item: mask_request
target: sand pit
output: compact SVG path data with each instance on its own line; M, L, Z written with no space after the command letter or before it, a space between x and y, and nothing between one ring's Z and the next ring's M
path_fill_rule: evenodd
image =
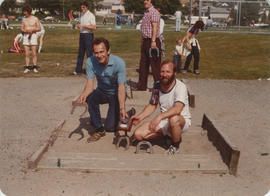
M192 120L192 126L199 127L204 113L209 113L217 125L241 151L237 177L227 174L223 175L191 173L166 173L168 174L146 172L134 173L127 172L121 173L106 173L46 170L27 170L27 158L40 147L49 136L52 130L64 120L78 120L80 113L75 111L74 115L70 115L70 104L73 98L82 90L84 83L84 78L44 78L34 79L13 78L9 79L0 79L0 103L1 107L0 146L0 188L7 196L12 195L99 195L264 195L270 190L270 167L270 156L261 154L270 152L269 116L270 106L270 85L269 81L246 81L224 80L186 80L196 97L196 108L190 109L192 113L196 112ZM72 139L78 139L78 135Z

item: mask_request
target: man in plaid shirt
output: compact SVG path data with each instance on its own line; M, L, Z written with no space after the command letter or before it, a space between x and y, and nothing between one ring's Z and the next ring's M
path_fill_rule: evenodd
M160 14L157 9L153 8L154 0L144 0L144 6L146 10L142 19L141 31L142 35L141 55L139 73L139 80L137 86L137 90L145 91L147 88L147 83L149 71L149 65L151 65L152 72L154 80L154 81L158 81L159 80L159 76L161 59L161 45L159 37Z

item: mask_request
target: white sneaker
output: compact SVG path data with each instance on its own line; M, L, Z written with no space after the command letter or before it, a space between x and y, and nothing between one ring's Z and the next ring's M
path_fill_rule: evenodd
M38 73L38 70L35 68L32 70L36 73Z
M30 72L30 69L26 68L24 71L24 73L26 73Z
M167 153L167 154L172 155L177 154L179 152L179 148L175 147L172 145L168 148Z

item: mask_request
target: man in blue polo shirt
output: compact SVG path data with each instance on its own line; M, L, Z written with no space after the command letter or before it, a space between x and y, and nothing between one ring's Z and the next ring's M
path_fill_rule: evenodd
M98 38L93 41L93 47L94 55L88 58L86 64L86 73L87 81L85 87L83 91L77 100L77 102L81 103L86 101L88 104L91 125L96 129L96 132L88 138L88 142L96 141L105 135L106 131L110 132L114 132L118 124L119 118L126 118L127 114L125 108L125 97L126 93L125 89L126 77L126 72L125 63L120 57L110 54L110 48L108 40L102 38ZM104 104L109 103L109 107L107 115L104 126L102 125L99 106L100 104ZM95 77L97 81L97 87L98 88L94 89L94 81Z

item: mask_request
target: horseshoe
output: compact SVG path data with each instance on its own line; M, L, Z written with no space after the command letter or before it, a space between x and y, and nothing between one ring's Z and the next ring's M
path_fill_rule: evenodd
M150 154L153 154L153 150L152 145L150 142L146 141L141 141L137 144L136 148L136 152L134 153L139 154L140 151L142 146L148 146L148 147L150 150Z

